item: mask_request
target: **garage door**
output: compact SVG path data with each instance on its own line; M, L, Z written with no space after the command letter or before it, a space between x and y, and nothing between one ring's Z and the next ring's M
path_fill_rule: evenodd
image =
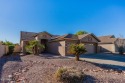
M90 54L95 53L95 46L92 44L87 44L85 45L87 52L86 54Z

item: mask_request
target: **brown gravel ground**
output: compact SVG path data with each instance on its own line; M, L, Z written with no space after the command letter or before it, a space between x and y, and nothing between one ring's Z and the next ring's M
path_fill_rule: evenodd
M12 76L11 81L16 81L16 83L60 83L55 80L54 76L53 76L56 70L61 67L69 67L76 68L76 69L84 71L84 72L86 75L84 83L125 83L125 72L121 71L115 71L112 69L106 69L92 63L91 63L84 61L79 61L77 62L72 59L65 58L61 57L55 57L40 55L42 56L28 55L27 56L23 56L21 57L17 56L5 57L1 57L0 60L0 77L2 81L0 83L7 83L9 79L8 79L9 77L7 76Z

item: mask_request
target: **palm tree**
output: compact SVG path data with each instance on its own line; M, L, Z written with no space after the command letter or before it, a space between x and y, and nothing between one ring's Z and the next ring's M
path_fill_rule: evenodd
M38 42L40 41L34 40L31 41L30 40L27 46L26 44L26 49L29 53L33 53L35 55L39 54L39 50L42 49L44 49L46 47Z
M86 52L87 52L85 47L84 44L71 44L70 49L70 53L75 55L76 62L77 61L79 61L79 57L80 55L85 53Z

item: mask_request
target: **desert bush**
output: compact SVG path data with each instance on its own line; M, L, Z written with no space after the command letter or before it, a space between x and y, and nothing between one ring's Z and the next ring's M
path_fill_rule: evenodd
M79 71L75 69L69 68L60 68L56 71L55 76L56 80L64 83L83 83L85 76L85 74L81 71Z

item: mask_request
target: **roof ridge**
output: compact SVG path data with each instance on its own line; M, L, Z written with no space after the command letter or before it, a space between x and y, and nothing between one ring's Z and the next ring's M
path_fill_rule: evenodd
M31 32L25 31L21 31L19 32L31 33L36 33L37 35L37 32Z

